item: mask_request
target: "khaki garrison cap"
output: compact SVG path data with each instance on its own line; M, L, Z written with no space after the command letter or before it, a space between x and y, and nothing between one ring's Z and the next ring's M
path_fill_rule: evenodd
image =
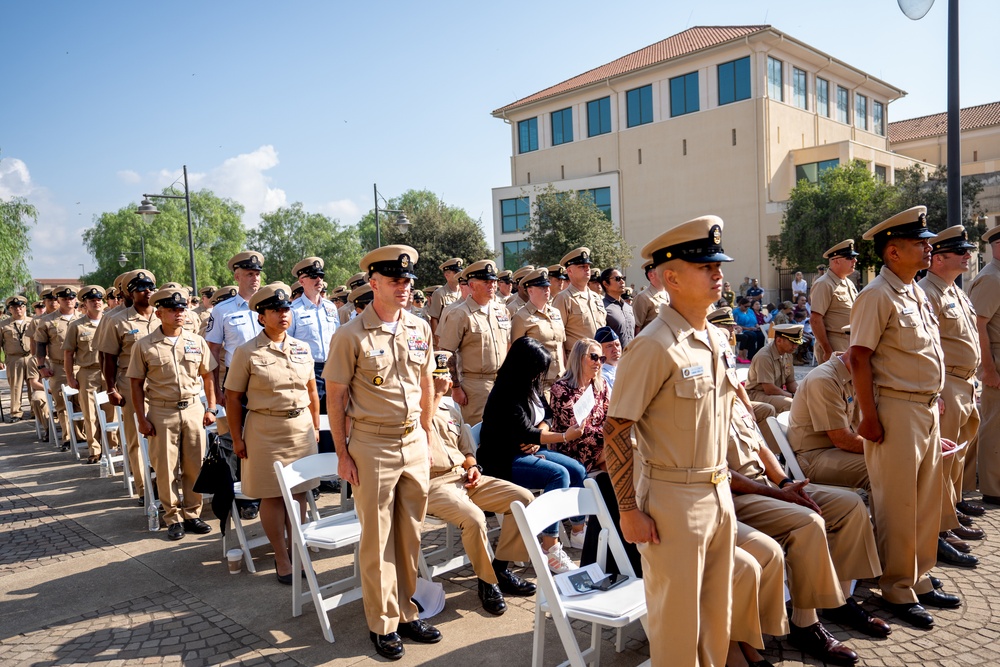
M180 308L187 309L189 294L184 288L162 288L150 296L150 303L157 308L166 308L173 309Z
M144 269L132 271L125 275L122 281L126 291L130 293L137 290L152 291L155 289L156 279L153 273Z
M238 292L238 287L234 285L230 285L218 289L214 292L211 298L211 304L216 305L236 296Z
M210 299L218 288L216 285L209 285L203 287L199 290L199 294L204 297Z
M362 272L352 275L348 282L347 288L352 290L365 284L368 282L368 277L367 273Z
M590 249L586 247L580 247L572 250L562 257L559 263L560 264L565 267L576 264L587 265L591 265L590 256Z
M73 298L77 296L77 292L72 286L68 285L64 285L58 287L53 290L53 296L56 298Z
M514 272L513 271L512 277L515 284L519 283L522 279L536 269L533 265L528 265L521 268Z
M248 305L250 309L260 314L267 310L271 310L286 309L291 307L291 287L283 282L274 282L261 287L250 299Z
M775 336L780 336L793 343L798 345L803 343L802 333L803 333L804 326L800 324L782 324L774 326Z
M5 304L8 308L12 306L27 306L27 301L25 297L18 295L13 295L15 296L8 297Z
M50 287L43 289L39 295L40 298L44 299L48 299L55 300L55 296L53 296L53 288Z
M106 293L103 287L99 285L89 285L84 287L83 287L77 295L78 300L82 301L89 299L102 299L105 297Z
M464 262L463 258L450 258L439 266L440 271L449 271L460 272L463 270Z
M510 270L504 270L498 274L498 281L508 283L513 283L513 272Z
M848 239L835 245L823 253L823 259L831 259L835 257L843 257L849 259L856 257L860 254L854 250L854 239Z
M348 296L348 301L358 307L363 307L372 302L374 297L371 285L366 283L352 290Z
M678 259L693 263L727 262L735 260L726 254L721 244L724 221L717 216L707 215L683 223L665 232L645 245L641 251L641 257L652 261L653 267L668 261Z
M933 237L934 233L927 228L926 214L927 208L921 205L916 206L894 215L866 231L863 236L863 240L874 240L877 248L889 240L896 238L924 239Z
M532 287L547 287L551 285L549 278L549 270L545 267L540 267L527 274L522 280L523 286L527 288Z
M322 278L325 276L324 267L324 261L318 257L307 257L294 265L292 273L298 279L303 273L308 277L317 278Z
M981 236L981 240L987 243L992 243L992 242L1000 240L1000 226L992 228L986 232Z
M389 245L377 249L364 256L360 263L360 268L368 273L369 278L374 272L388 277L417 279L413 272L414 267L420 257L415 249L406 245Z
M732 315L732 308L728 307L719 308L709 313L707 317L708 322L718 326L735 326L736 323Z
M230 271L234 271L239 268L259 271L263 269L264 257L262 254L254 251L245 251L235 255L228 261L227 265Z
M944 230L930 240L932 247L932 254L936 254L944 252L958 252L962 253L975 249L976 245L968 241L968 234L966 229L961 225L955 225Z
M463 276L466 280L475 279L493 281L497 280L496 265L493 260L486 259L475 262L467 267L463 272Z
M548 266L547 269L550 279L569 280L569 277L564 266L559 264Z

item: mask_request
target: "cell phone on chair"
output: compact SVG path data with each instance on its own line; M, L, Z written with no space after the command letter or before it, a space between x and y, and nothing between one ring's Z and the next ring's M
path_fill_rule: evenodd
M627 574L616 573L618 574L611 574L593 583L591 588L595 590L606 591L623 583L630 578Z

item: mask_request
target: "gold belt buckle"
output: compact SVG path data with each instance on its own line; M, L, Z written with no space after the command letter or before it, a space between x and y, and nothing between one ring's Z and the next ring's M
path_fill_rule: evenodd
M294 418L300 415L303 411L302 409L296 409L288 411L288 417L289 419Z
M710 482L714 485L719 485L721 482L730 478L730 474L728 468L714 471Z
M411 423L403 424L404 428L403 435L408 435L415 430L415 422L409 422Z

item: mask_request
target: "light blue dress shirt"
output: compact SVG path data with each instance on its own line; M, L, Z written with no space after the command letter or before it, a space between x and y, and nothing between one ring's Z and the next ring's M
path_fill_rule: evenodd
M224 350L224 361L227 369L231 363L233 354L236 348L257 336L264 328L257 322L257 314L249 309L248 302L238 295L221 303L214 307L206 329L205 339L210 343L221 344Z
M287 333L291 336L309 345L314 361L323 363L327 359L331 337L339 325L339 319L336 308L333 303L326 299L321 297L319 305L314 304L304 295L292 302L293 321Z

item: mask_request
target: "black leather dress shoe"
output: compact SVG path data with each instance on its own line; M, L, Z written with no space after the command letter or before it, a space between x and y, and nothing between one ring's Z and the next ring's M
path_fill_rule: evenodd
M883 620L874 616L862 608L854 598L848 598L845 605L837 608L824 610L823 616L829 620L841 625L852 628L873 637L887 637L891 632L891 627Z
M370 632L370 638L375 646L377 653L381 656L390 660L397 660L403 657L405 651L399 634L394 632L383 635Z
M961 601L958 596L942 592L938 590L933 590L929 592L917 595L920 604L926 607L932 607L944 609L953 609L961 606Z
M954 528L950 531L957 537L963 540L980 540L985 537L985 533L980 527L960 525L959 527Z
M498 580L498 584L500 589L504 594L523 597L530 596L536 593L536 584L526 581L522 578L508 569L499 570L495 569Z
M956 511L956 516L961 526L970 527L970 528L974 526L974 521L972 517L960 511Z
M982 501L991 505L1000 506L1000 496L984 495L982 497Z
M168 528L167 533L168 539L175 541L183 538L185 534L184 526L180 523L171 524Z
M977 517L982 516L986 513L986 509L980 505L975 504L964 500L957 503L956 507L961 512L972 517Z
M197 534L204 534L211 533L212 527L200 518L194 518L192 519L187 519L182 522L185 531Z
M439 642L442 637L441 632L424 620L419 619L408 623L401 623L398 628L398 635L419 643L426 643L430 644Z
M820 622L802 628L790 623L789 643L800 650L824 662L841 665L854 665L858 660L858 656L853 650L842 644L827 631Z
M501 615L508 609L498 585L489 583L479 578L478 583L478 594L485 610L490 613L497 616Z
M899 619L915 627L923 629L928 629L934 627L934 618L924 607L917 603L891 603L883 599L882 602L883 607L890 611Z
M949 530L939 534L938 536L961 553L969 553L972 551L972 547L956 535L956 534Z
M965 554L960 552L942 538L938 538L938 547L937 562L944 563L960 567L975 568L979 562L978 558L970 554Z
M932 576L928 575L933 587L933 589L938 590L943 587L943 582L939 578Z

